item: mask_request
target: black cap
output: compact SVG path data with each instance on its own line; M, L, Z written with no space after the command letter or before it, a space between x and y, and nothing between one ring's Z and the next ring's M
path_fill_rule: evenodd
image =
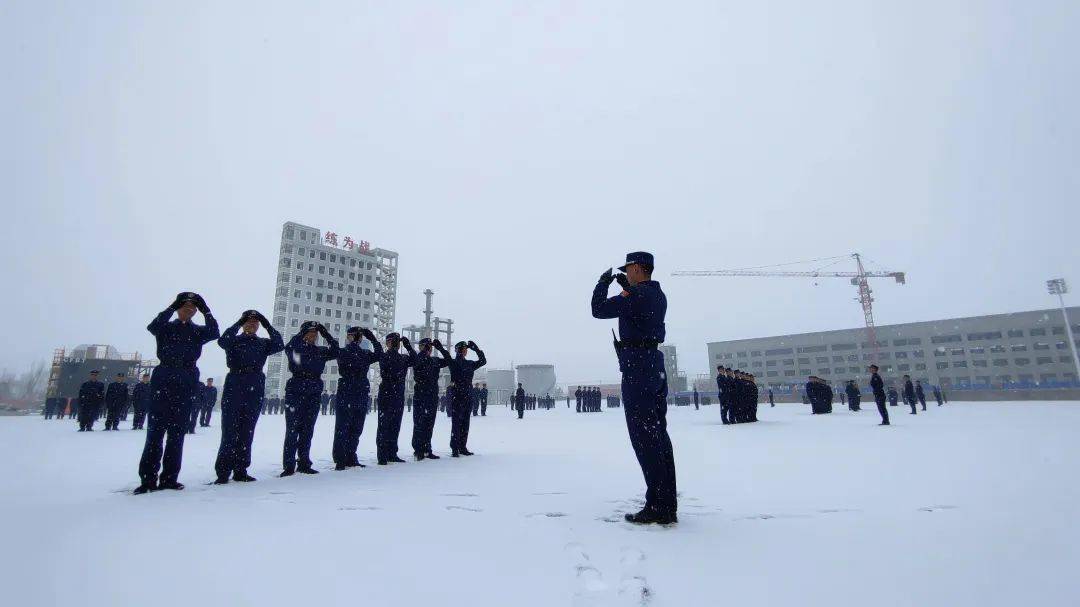
M195 292L182 292L177 295L177 300L184 303L197 300L198 296Z
M468 347L468 343L464 341L460 341L455 344L455 349L467 349Z
M362 331L361 327L357 326L347 327L346 334L349 335L361 335Z
M399 333L395 332L390 332L392 333L388 333L385 337L386 340L398 340L402 337Z
M95 369L90 371L90 374L98 374L99 372L99 371Z
M306 321L300 325L300 334L306 334L311 331L317 331L318 329L319 323L315 321Z
M650 267L654 267L654 258L652 254L647 252L639 251L626 254L625 265L618 267L619 271L624 272L627 266L633 264L638 264L645 265Z
M241 319L242 323L245 323L253 318L257 318L259 313L253 309L244 311L241 315Z
M432 339L430 338L426 338L426 337L421 339L418 343L420 346L424 346L431 345L432 343Z

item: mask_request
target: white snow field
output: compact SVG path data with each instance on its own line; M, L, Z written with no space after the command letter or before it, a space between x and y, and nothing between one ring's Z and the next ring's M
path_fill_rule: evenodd
M279 479L283 416L263 416L257 429L252 472L259 482L208 487L219 436L218 421L187 440L181 478L188 490L131 496L144 435L123 422L120 432L77 433L74 421L0 417L0 454L5 465L0 515L3 542L1 595L5 605L273 605L468 606L739 605L903 606L1080 605L1078 490L1080 405L1065 403L954 403L912 416L892 406L893 427L879 427L874 409L813 417L803 405L764 406L757 424L722 426L717 406L672 408L669 415L681 495L679 524L670 528L633 526L621 521L622 513L636 509L644 487L627 438L621 409L580 415L565 409L527 412L523 422L500 406L473 422L470 444L476 457L373 466L375 418L370 416L360 445L367 468L335 472L329 460L333 417L319 417L313 451L320 474ZM450 422L440 414L436 431L436 452L445 453ZM400 451L407 457L412 423L406 413Z

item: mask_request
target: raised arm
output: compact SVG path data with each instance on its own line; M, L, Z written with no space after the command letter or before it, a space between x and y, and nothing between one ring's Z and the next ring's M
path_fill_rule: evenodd
M262 325L267 331L269 335L269 341L266 354L269 356L282 351L285 347L281 333L276 330L265 317L260 312L259 316L259 320Z
M218 345L223 349L227 350L232 346L235 341L240 328L244 321L243 317L233 324L226 328L225 332L218 338Z
M476 368L479 368L485 366L487 361L484 353L473 341L469 341L468 344L471 349L477 354L478 358L476 364Z
M614 280L610 267L599 279L595 287L592 295L591 304L593 318L604 319L617 318L627 305L627 298L621 294L614 297L608 298L607 293L609 286Z
M170 305L170 306L156 316L150 323L147 328L150 333L156 337L158 337L163 328L168 324L173 314L181 306L179 294Z

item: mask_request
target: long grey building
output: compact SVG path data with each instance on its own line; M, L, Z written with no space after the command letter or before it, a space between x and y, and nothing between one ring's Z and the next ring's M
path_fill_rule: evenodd
M288 221L282 226L272 323L287 341L307 319L322 322L344 344L346 328L355 325L371 328L380 338L393 329L395 323L398 258L397 252L370 246L365 240L355 241L351 237ZM267 369L267 395L283 396L288 370L283 354L269 358ZM335 392L338 378L336 360L328 364L324 380L328 391Z
M1076 385L1077 374L1061 309L1046 309L1012 313L880 326L876 327L876 346L868 342L865 327L851 329L707 343L708 357L713 368L719 365L750 371L764 386L802 385L810 374L835 383L849 379L866 380L866 365L876 357L884 379L889 383L906 374L924 383L956 388L1000 388L1020 385L1041 386ZM1067 309L1075 337L1080 337L1080 308L1072 307Z

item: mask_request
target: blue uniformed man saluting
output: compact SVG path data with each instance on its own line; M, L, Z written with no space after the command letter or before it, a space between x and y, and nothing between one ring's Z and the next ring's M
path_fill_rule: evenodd
M291 476L297 471L306 474L317 474L310 458L310 447L315 425L320 409L320 396L323 390L322 374L327 361L337 358L339 351L339 344L322 324L314 321L305 321L296 335L291 338L285 348L285 356L292 376L287 380L285 392L285 423L286 427L283 448L283 471L281 477ZM316 342L320 334L330 346L318 346Z
M649 252L628 253L618 276L614 277L610 268L602 274L593 292L591 303L593 317L600 319L619 318L619 340L615 343L622 379L621 389L630 440L647 484L645 507L638 513L625 515L626 521L642 524L656 523L669 524L677 522L676 476L672 444L666 429L667 389L663 354L657 348L665 339L665 318L667 302L658 282L652 280L655 259ZM617 296L607 298L609 285L617 279L623 290Z
M267 357L282 351L284 347L283 337L259 311L247 310L218 340L218 344L225 352L229 371L225 378L222 396L221 439L215 465L217 477L216 484L227 484L231 473L233 481L249 482L257 480L248 474L251 458L251 447L256 426L264 402L265 386L265 376L263 370ZM261 324L268 333L270 338L258 337L257 332Z
M474 455L467 447L471 412L471 389L474 372L486 364L486 356L472 340L459 342L455 346L456 355L450 362L451 383L449 387L451 416L451 438L450 442L452 457L467 456ZM478 360L474 361L465 358L469 350L474 350Z
M154 369L151 379L151 400L149 410L149 425L139 467L141 483L134 493L139 494L158 489L182 490L184 486L178 482L187 421L199 389L199 370L196 365L201 354L203 345L219 337L219 328L206 303L200 295L190 292L179 293L171 305L157 316L146 328L156 339L156 351L160 364ZM197 311L203 314L205 325L198 325L191 321ZM169 320L175 312L177 319Z
M383 350L376 337L369 329L354 326L347 329L346 335L347 343L338 353L338 365L340 376L335 402L335 429L332 453L336 470L344 470L351 467L365 467L359 461L357 453L359 442L370 405L370 386L368 375L370 365L379 361L383 355ZM361 348L361 341L365 337L371 344L372 350Z
M437 412L439 393L438 381L441 369L449 365L451 356L438 339L424 338L419 341L420 350L414 360L413 372L414 382L414 407L412 412L414 425L412 443L415 458L419 461L425 459L441 459L434 454L431 442ZM440 358L432 355L433 349L440 353Z

